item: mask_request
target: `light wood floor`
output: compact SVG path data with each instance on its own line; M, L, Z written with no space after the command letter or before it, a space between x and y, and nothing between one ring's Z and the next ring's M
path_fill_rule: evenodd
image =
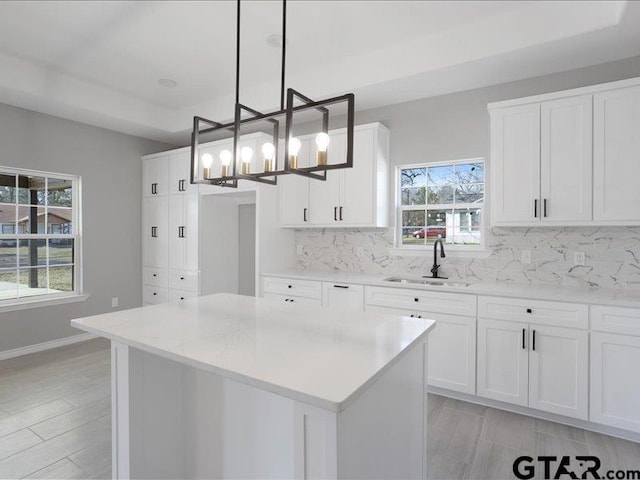
M108 342L99 339L0 362L0 478L110 478L110 355ZM429 395L429 430L428 443L429 475L431 479L513 479L512 467L514 459L521 455L597 455L607 469L640 469L640 444L630 442L520 415L437 396Z

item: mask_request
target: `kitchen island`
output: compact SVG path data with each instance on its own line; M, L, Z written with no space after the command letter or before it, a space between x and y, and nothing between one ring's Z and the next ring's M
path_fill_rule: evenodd
M435 322L396 315L321 309L229 294L217 294L188 300L180 304L164 304L73 320L72 326L112 340L112 367L113 478L426 478L426 339Z

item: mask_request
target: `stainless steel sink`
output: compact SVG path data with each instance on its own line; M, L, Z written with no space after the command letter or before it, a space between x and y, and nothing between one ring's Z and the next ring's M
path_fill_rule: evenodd
M415 278L407 277L394 276L382 279L385 281L396 283L410 284L427 285L439 286L454 287L466 287L470 284L462 282L449 281L445 279L429 278Z

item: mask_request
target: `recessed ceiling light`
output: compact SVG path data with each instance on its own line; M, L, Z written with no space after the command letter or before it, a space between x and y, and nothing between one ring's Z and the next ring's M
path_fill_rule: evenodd
M269 35L266 39L266 43L270 46L276 48L282 48L282 40L283 38L281 34L271 34L273 35ZM287 39L286 44L290 43Z
M177 82L175 80L167 78L161 78L158 80L158 84L164 87L169 88L173 88L177 86Z

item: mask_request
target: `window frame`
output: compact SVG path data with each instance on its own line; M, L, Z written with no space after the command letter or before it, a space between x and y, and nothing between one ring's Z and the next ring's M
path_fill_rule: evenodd
M0 174L43 177L47 179L51 178L71 182L72 190L71 224L73 225L73 234L56 234L47 232L48 224L44 233L21 233L5 234L0 231L0 240L16 240L18 249L20 240L28 240L41 239L46 241L47 247L50 240L61 239L72 239L74 243L73 258L73 291L50 293L38 295L4 299L0 300L0 312L17 310L39 306L53 305L75 301L83 301L90 296L84 294L82 265L83 261L82 234L82 210L81 199L82 179L80 175L66 174L46 171L0 166ZM49 255L47 252L47 271L50 267L49 262ZM20 205L16 191L16 207ZM45 203L46 211L49 209L48 198ZM21 230L16 226L15 230L19 232ZM16 265L16 274L19 269Z
M480 208L481 212L480 227L480 243L475 245L467 244L450 244L445 242L447 252L476 253L482 254L486 252L486 240L485 227L487 186L486 161L485 157L473 157L469 158L434 162L427 162L397 165L395 171L395 209L394 250L401 252L423 252L432 250L433 244L418 244L406 245L402 243L403 217L403 212L407 210L417 210L414 205L402 205L402 198L401 171L406 169L438 167L472 163L482 163L484 172L484 195L483 200L479 207L478 204L463 203L441 204L425 204L424 210L426 215L427 210L455 210L456 208ZM428 196L426 191L425 198Z

